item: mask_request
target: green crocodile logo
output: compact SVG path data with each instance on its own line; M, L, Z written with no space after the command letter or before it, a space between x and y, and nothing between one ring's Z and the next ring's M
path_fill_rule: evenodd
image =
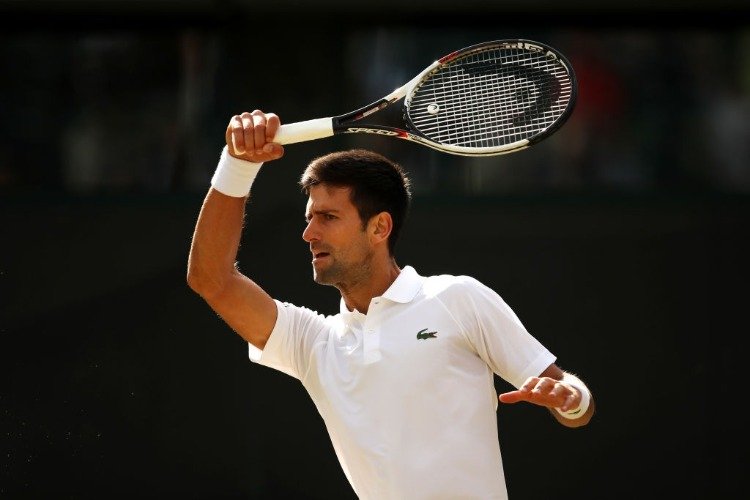
M429 329L425 328L420 331L416 334L416 338L419 340L427 339L432 338L436 338L437 334L437 332L436 331L430 332L426 331Z

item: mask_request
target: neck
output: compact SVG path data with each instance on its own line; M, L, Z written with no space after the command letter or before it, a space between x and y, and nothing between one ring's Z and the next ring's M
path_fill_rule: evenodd
M364 279L356 283L346 284L340 284L337 286L346 305L349 310L357 310L363 314L367 314L370 302L372 298L380 296L389 288L399 275L401 271L394 259L389 257L388 261L375 269Z

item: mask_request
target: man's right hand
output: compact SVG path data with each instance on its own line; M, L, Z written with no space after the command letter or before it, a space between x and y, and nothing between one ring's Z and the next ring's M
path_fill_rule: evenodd
M275 135L280 125L280 118L275 113L265 113L256 109L252 113L244 112L231 118L225 133L225 138L229 154L240 159L256 163L261 163L278 159L284 155L284 149L282 145L272 142Z

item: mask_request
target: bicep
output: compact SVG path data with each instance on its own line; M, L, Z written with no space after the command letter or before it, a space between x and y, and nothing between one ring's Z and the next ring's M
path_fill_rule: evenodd
M238 334L245 340L262 350L274 327L277 316L277 308L273 299L258 285L250 279L238 272L234 272L226 282L219 293L205 299L216 313Z

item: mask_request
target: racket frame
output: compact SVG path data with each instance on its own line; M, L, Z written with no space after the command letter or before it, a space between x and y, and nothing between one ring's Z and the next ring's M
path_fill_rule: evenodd
M273 140L283 145L325 138L340 134L363 133L412 141L445 153L467 156L491 156L515 152L527 148L549 136L563 125L572 112L577 98L577 81L571 64L560 52L543 43L526 39L506 39L484 42L463 48L446 55L435 61L406 83L385 96L367 105L344 114L281 125ZM480 51L489 45L543 52L547 56L557 60L567 73L570 79L570 97L563 113L550 125L533 136L500 146L484 147L468 147L439 143L411 130L373 123L364 123L357 125L363 119L395 103L404 98L403 109L407 111L414 91L430 74L456 58Z

